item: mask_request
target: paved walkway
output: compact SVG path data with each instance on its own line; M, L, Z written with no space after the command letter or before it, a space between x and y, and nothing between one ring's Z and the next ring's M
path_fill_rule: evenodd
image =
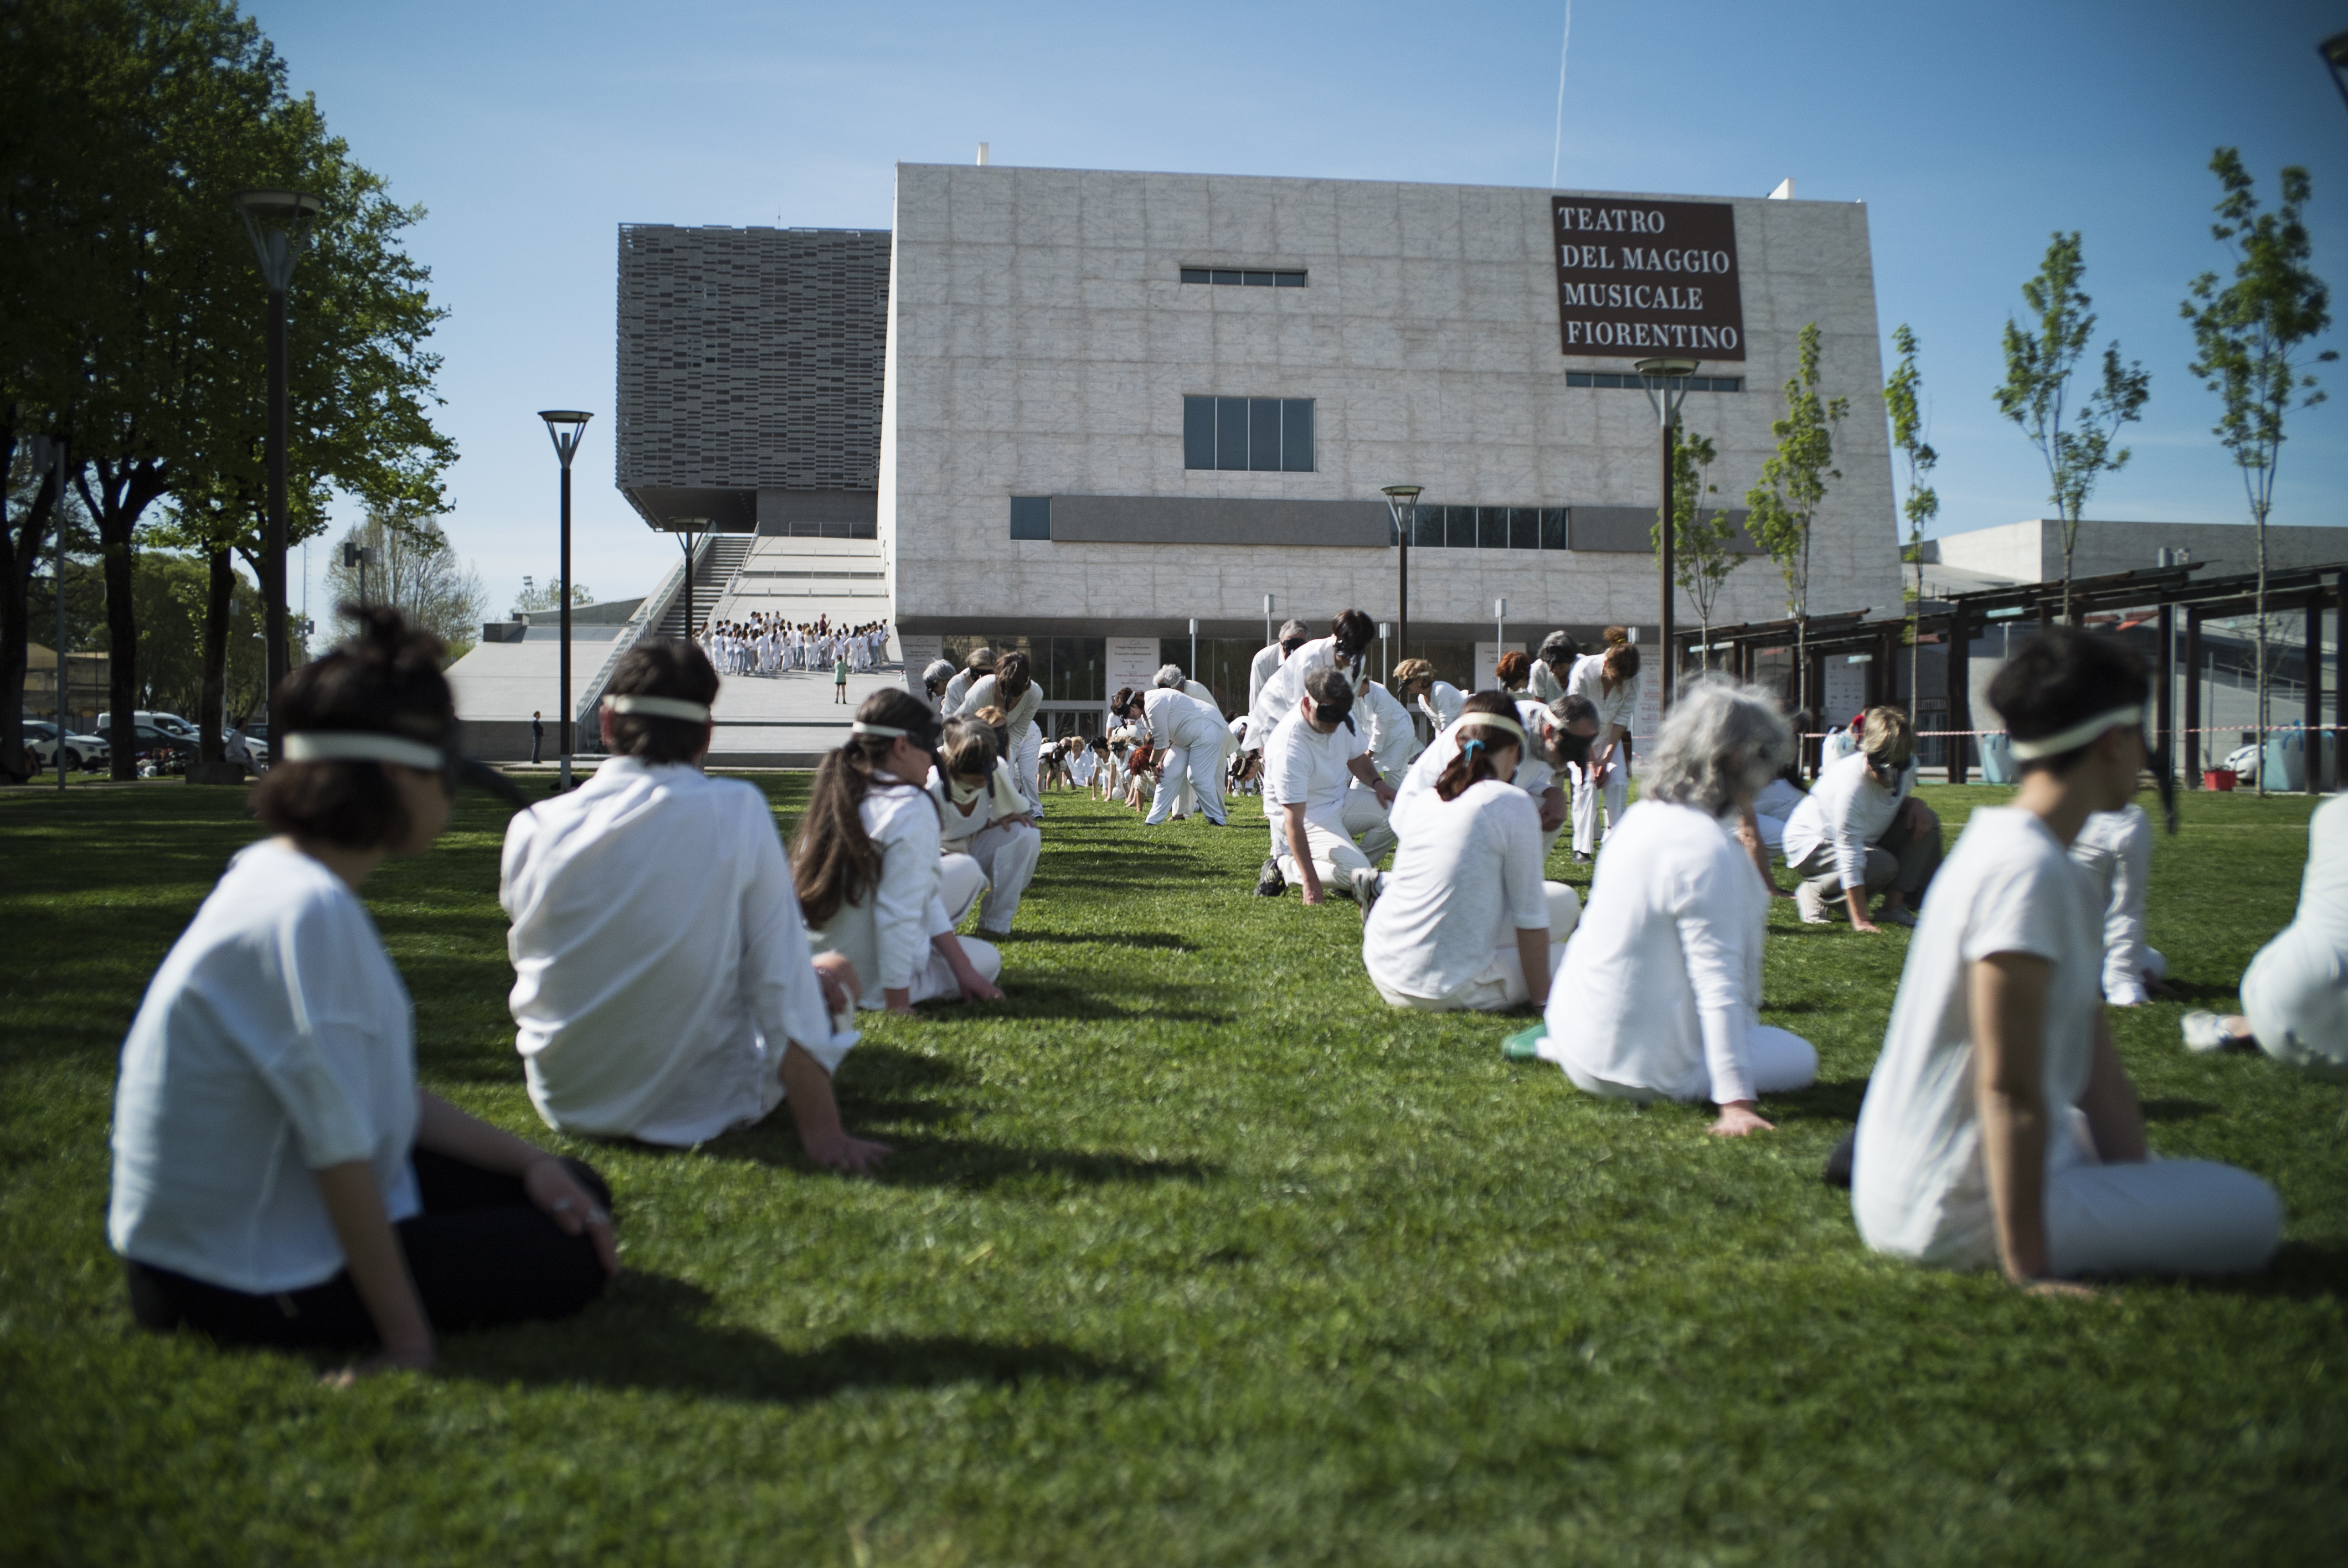
M717 727L711 755L712 765L755 765L753 759L812 759L845 742L856 706L875 691L903 688L902 666L890 663L874 671L849 676L847 704L836 702L833 676L828 672L784 672L770 676L737 675L724 677L713 712ZM794 765L778 760L767 765Z

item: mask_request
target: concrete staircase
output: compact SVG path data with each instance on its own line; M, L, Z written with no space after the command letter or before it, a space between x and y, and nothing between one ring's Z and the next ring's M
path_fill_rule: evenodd
M698 621L705 622L721 599L726 595L757 539L753 535L723 534L713 536L695 552L692 600ZM662 637L681 638L686 635L687 600L684 592L677 592L653 634Z

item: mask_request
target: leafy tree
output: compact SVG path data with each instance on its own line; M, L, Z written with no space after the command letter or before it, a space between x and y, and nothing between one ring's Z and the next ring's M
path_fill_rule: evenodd
M489 599L476 572L458 557L438 525L429 518L407 518L378 510L344 535L341 544L354 544L374 550L373 560L364 568L366 602L396 606L416 626L430 631L443 641L452 661L478 641L481 617ZM324 579L331 602L339 605L362 603L360 567L345 568L339 547L330 559Z
M2281 205L2271 212L2260 212L2252 179L2234 148L2219 148L2209 164L2223 189L2211 233L2235 260L2233 282L2220 289L2219 274L2208 272L2194 279L2180 312L2192 325L2198 354L2188 368L2220 396L2222 415L2213 430L2240 469L2255 530L2257 556L2255 639L2256 725L2261 753L2270 720L2267 654L2267 535L2276 470L2289 412L2325 399L2307 364L2335 360L2335 350L2308 354L2308 343L2330 327L2327 287L2311 268L2312 242L2301 214L2312 191L2307 169L2292 165L2281 170ZM2266 769L2258 769L2259 790L2265 792Z
M560 598L554 584L559 579L559 573L548 578L542 587L535 578L525 578L522 589L515 598L513 614L517 618L525 613L560 609ZM592 590L585 585L574 581L572 585L572 601L574 608L588 606L595 602Z
M1815 321L1802 328L1797 340L1797 371L1782 388L1787 415L1771 424L1777 449L1763 465L1760 482L1747 492L1750 528L1782 570L1789 591L1788 609L1796 621L1797 706L1814 712L1807 646L1807 603L1814 521L1832 482L1842 477L1833 466L1835 436L1849 413L1848 397L1822 398L1820 392L1821 334Z
M1708 670L1711 617L1722 587L1745 557L1734 548L1741 530L1733 518L1722 508L1704 508L1702 497L1717 494L1717 487L1706 482L1708 469L1718 455L1712 439L1683 430L1673 447L1673 565L1675 583L1688 594L1697 611L1702 637L1701 667ZM1661 508L1650 532L1660 559L1663 538Z
M2066 410L2070 377L2089 344L2097 318L2087 310L2092 302L2079 286L2085 270L2079 233L2054 233L2038 273L2022 286L2025 302L2037 318L2038 332L2026 332L2010 317L2003 332L2007 379L1993 394L1998 408L2030 437L2045 464L2064 547L2063 619L2072 622L2073 561L2083 507L2103 473L2121 470L2132 454L2113 445L2121 427L2138 419L2148 395L2148 376L2136 362L2123 367L2116 340L2104 351L2102 381L2074 413Z
M1921 377L1915 362L1920 344L1910 328L1903 323L1893 333L1893 346L1900 357L1882 393L1891 425L1891 443L1907 459L1907 478L1902 510L1910 530L1904 553L1915 568L1915 579L1910 594L1911 665L1910 718L1912 728L1919 728L1916 707L1920 691L1921 651L1921 607L1924 595L1921 571L1923 530L1939 510L1937 492L1921 479L1937 463L1937 452L1923 440L1924 419L1918 395Z

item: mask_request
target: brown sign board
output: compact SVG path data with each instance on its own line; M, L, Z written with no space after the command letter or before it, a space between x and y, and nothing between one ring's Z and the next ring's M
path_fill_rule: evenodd
M1710 362L1745 360L1734 210L1730 204L1557 196L1552 198L1552 241L1559 266L1561 352L1566 355L1634 358L1673 355Z

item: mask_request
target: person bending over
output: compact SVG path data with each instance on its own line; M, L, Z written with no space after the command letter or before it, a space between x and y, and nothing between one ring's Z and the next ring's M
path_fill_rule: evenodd
M1392 672L1392 691L1411 714L1417 734L1417 743L1422 751L1460 713L1466 695L1449 683L1437 679L1432 662L1423 659L1406 659L1397 663Z
M1501 654L1496 662L1495 678L1497 687L1513 696L1526 696L1530 674L1531 662L1522 651L1511 650Z
M1280 723L1294 712L1305 692L1307 679L1316 669L1334 669L1345 677L1350 690L1364 678L1365 652L1375 637L1375 622L1359 609L1346 609L1332 618L1330 636L1303 643L1270 675L1251 705L1245 745L1266 747Z
M1605 652L1585 656L1576 661L1568 682L1569 692L1591 702L1601 726L1587 763L1574 770L1576 785L1571 807L1573 856L1577 862L1590 862L1599 844L1599 817L1601 801L1605 810L1605 837L1610 839L1624 815L1630 774L1628 743L1638 707L1641 654L1625 627L1607 627Z
M1539 1055L1558 1063L1578 1087L1597 1096L1636 1100L1713 1101L1721 1112L1708 1131L1731 1137L1772 1128L1756 1108L1758 1096L1807 1088L1817 1077L1818 1055L1807 1040L1759 1022L1762 942L1768 899L1721 818L1748 807L1756 793L1793 757L1794 736L1766 691L1707 675L1687 685L1665 717L1641 796L1610 837L1548 1006Z
M1527 681L1527 694L1538 702L1550 704L1565 694L1572 669L1581 653L1580 642L1560 629L1547 635L1540 645Z
M1501 693L1478 693L1446 736L1457 742L1423 804L1411 839L1400 848L1364 931L1364 961L1372 983L1391 1005L1418 1010L1497 1010L1527 1002L1545 1008L1564 943L1580 914L1577 895L1562 884L1543 882L1539 813L1531 796L1509 782L1528 745L1515 704Z
M955 712L970 716L989 706L1002 709L1007 737L1003 756L1009 764L1033 814L1041 816L1042 804L1037 771L1042 735L1035 721L1042 702L1042 687L1033 680L1027 654L1015 651L1000 655L992 672L979 677L970 685Z
M997 656L992 648L981 647L973 650L967 656L963 669L951 677L940 700L940 718L959 714L971 686L996 671Z
M859 977L838 953L814 959L767 796L746 781L710 778L700 768L714 733L708 715L720 682L705 654L689 643L651 638L620 659L599 717L607 759L580 789L514 816L507 831L499 886L516 978L509 1000L530 1099L548 1125L573 1133L685 1148L758 1122L787 1102L805 1151L814 1163L855 1173L876 1168L887 1149L844 1132L830 1079L857 1038L850 1026Z
M974 720L958 718L946 723L940 752L941 765L929 775L928 786L942 822L942 845L944 855L970 856L985 875L988 889L980 909L979 928L983 935L999 938L1008 934L1022 897L1032 880L1040 856L1041 837L1007 764L1000 759L994 733Z
M921 673L919 686L912 693L924 701L935 714L941 712L945 694L955 675L954 667L942 658L931 661ZM908 662L909 688L913 685Z
M607 1188L593 1171L478 1121L417 1086L410 999L357 890L386 857L425 854L448 821L455 719L438 640L408 629L393 609L354 610L358 635L284 678L273 702L275 764L252 793L252 808L273 835L241 850L156 973L124 1042L115 1106L108 1240L125 1262L132 1314L148 1329L195 1328L221 1343L323 1348L380 1348L357 1371L432 1366L441 1333L570 1315L588 1305L617 1269Z
M1544 866L1567 817L1564 792L1557 782L1560 772L1581 764L1599 727L1595 709L1584 697L1565 695L1547 706L1526 698L1514 698L1512 712L1526 739L1510 781L1536 803L1540 831L1540 863ZM1407 771L1400 786L1391 820L1397 835L1408 835L1419 807L1430 797L1436 779L1457 753L1458 743L1451 731L1444 731ZM1504 693L1478 693L1482 696L1508 696Z
M2166 957L2146 942L2146 902L2152 848L2152 825L2142 807L2131 803L2119 811L2093 813L2070 846L2071 858L2089 876L2104 914L2105 957L2102 985L2105 1000L2115 1007L2145 1005L2151 994L2168 994Z
M1997 1265L2018 1285L2104 1274L2246 1272L2264 1267L2280 1243L2281 1206L2272 1188L2243 1170L2202 1161L2148 1159L2143 1118L2099 999L2105 913L2067 851L2089 814L2128 804L2146 759L2141 723L2147 680L2141 661L2116 640L2059 628L2034 635L2006 661L1989 689L2023 774L2011 805L1973 810L1919 923L1856 1128L1851 1202L1859 1234L1871 1249L1931 1266L1965 1269Z
M1163 825L1176 806L1187 780L1209 824L1220 826L1227 821L1220 788L1220 769L1228 732L1219 710L1182 690L1179 668L1169 664L1160 669L1155 685L1144 692L1122 687L1112 701L1112 716L1145 733L1163 776L1143 825Z
M1829 897L1840 897L1854 930L1873 933L1880 927L1868 917L1868 899L1879 890L1885 893L1879 921L1911 927L1916 920L1909 907L1931 880L1941 860L1940 818L1911 794L1917 778L1911 731L1904 712L1879 706L1865 713L1859 750L1829 765L1795 808L1783 831L1783 849L1790 869L1804 879L1796 891L1800 917L1808 924L1828 923Z
M1310 630L1303 620L1292 618L1282 625L1277 640L1259 650L1251 661L1247 708L1251 712L1263 685L1289 657L1310 639Z
M984 940L958 938L954 929L976 899L985 876L970 856L942 854L942 814L924 786L934 766L940 728L922 702L901 691L883 691L868 697L857 711L849 740L823 757L790 852L793 882L819 949L844 955L861 981L859 1008L905 1013L921 1001L999 1000L1000 951Z
M1365 738L1352 719L1353 690L1344 674L1324 665L1307 677L1303 699L1275 731L1264 749L1264 803L1274 837L1273 857L1266 862L1256 891L1262 896L1278 896L1287 880L1298 881L1307 906L1323 904L1324 880L1345 886L1366 916L1377 895L1380 875L1344 827L1344 804L1349 777L1359 779L1384 806L1390 806L1395 794L1375 772L1365 753Z
M2317 807L2310 821L2309 848L2294 920L2258 952L2240 985L2244 1014L2224 1017L2205 1011L2189 1012L2183 1021L2185 1042L2197 1052L2256 1045L2278 1060L2328 1079L2348 1078L2348 796L2337 796Z

